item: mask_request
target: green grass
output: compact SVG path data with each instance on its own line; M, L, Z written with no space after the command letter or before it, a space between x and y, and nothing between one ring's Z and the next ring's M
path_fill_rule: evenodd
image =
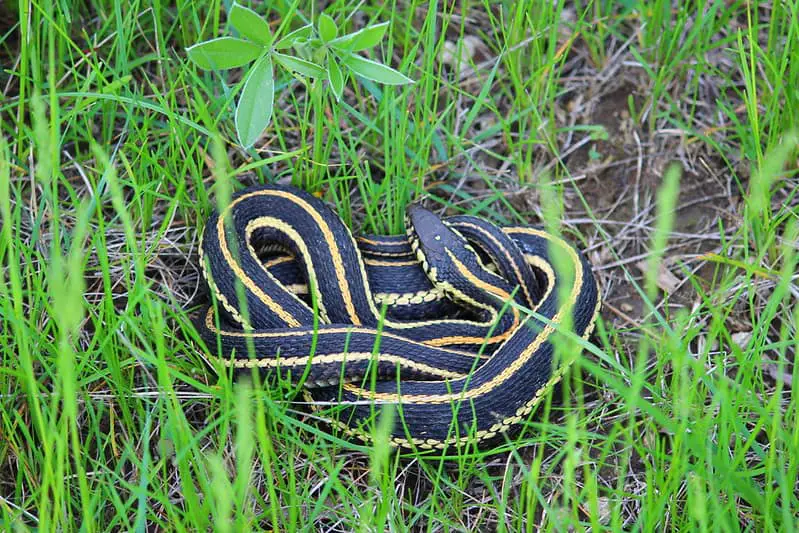
M256 148L245 153L234 145L233 112L239 77L194 69L183 48L224 31L223 2L64 2L6 2L0 13L0 265L0 528L151 530L516 531L581 529L646 530L790 530L799 516L799 371L794 363L799 343L797 136L799 101L799 4L626 2L528 3L332 3L329 11L347 32L371 20L392 22L382 59L415 80L414 86L388 87L351 79L341 104L292 77L278 79L274 121ZM588 248L607 303L592 342L568 373L563 388L532 418L523 436L487 452L469 449L443 457L388 453L384 445L364 446L338 438L290 402L295 391L287 383L242 384L207 362L189 319L207 299L197 260L198 233L211 209L245 183L288 181L323 195L360 232L399 233L405 205L425 195L432 204L502 222L537 223L557 215L568 238ZM728 197L705 206L715 217L699 243L687 237L688 200L722 192ZM458 44L466 36L478 37L483 48L454 68L440 62L446 41ZM631 132L610 128L601 113L621 86ZM600 196L621 174L626 207L618 212ZM664 298L662 268L684 280L679 294ZM275 2L269 17L276 24L293 9L288 2ZM299 2L299 12L317 15L313 2ZM666 168L675 161L685 166L681 175ZM693 193L702 183L713 191Z

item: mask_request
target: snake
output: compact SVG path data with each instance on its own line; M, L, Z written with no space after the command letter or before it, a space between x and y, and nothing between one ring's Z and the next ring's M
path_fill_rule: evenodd
M326 421L343 433L366 442L375 442L375 422L387 408L397 413L389 429L388 443L395 447L426 450L473 444L481 446L522 428L529 415L561 379L580 350L579 343L565 341L567 331L586 342L594 329L601 305L597 284L585 255L561 237L532 226L498 226L479 217L462 215L443 218L417 204L408 205L405 236L354 236L345 223L322 199L300 189L279 184L249 187L234 194L227 205L212 212L201 236L200 263L213 300L194 322L210 356L235 371L275 373L301 386L305 399L315 410L333 404L339 409ZM435 316L457 308L464 312Z

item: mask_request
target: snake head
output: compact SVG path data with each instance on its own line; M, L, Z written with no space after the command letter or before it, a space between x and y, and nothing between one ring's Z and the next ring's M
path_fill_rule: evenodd
M418 205L409 205L406 212L406 224L410 242L425 271L433 278L440 277L435 275L450 271L454 267L452 257L456 257L465 262L476 265L480 262L477 255L465 239L446 224L435 214L429 210Z
M433 285L444 291L447 296L472 308L497 315L498 306L512 299L513 290L506 280L487 270L483 265L477 253L471 246L465 237L453 229L432 212L417 205L410 205L407 210L407 231L410 243L423 269ZM514 320L518 320L518 311L513 311Z

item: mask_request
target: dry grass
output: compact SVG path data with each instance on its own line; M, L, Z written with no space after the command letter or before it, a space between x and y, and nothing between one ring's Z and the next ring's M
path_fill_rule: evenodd
M21 26L0 12L2 150L0 179L10 186L1 250L5 287L0 293L0 523L67 529L91 519L100 529L232 527L337 531L394 529L508 531L569 528L788 529L798 510L795 341L797 337L796 219L799 209L795 123L797 71L795 5L720 4L715 14L660 2L651 11L569 7L548 11L446 6L433 13L417 2L384 10L360 4L354 27L374 16L393 21L390 62L418 80L413 90L393 91L349 83L344 103L315 110L302 82L287 78L276 103L275 123L249 154L234 146L227 102L237 79L199 74L185 62L184 46L211 32L217 7L187 4L149 9L95 1L71 12L21 2L31 12ZM565 386L563 402L533 419L529 435L495 453L466 454L453 461L382 454L328 437L301 408L287 403L285 383L256 390L251 412L230 380L216 375L194 341L188 318L209 297L197 267L198 232L222 183L232 176L237 187L265 181L298 182L331 200L357 231L396 232L402 218L373 219L374 206L397 213L418 196L445 212L475 212L501 222L539 222L545 186L562 198L564 232L587 251L605 300L595 353L587 353ZM656 273L647 268L660 218L656 194L670 165L677 163L682 173L673 223ZM653 300L642 290L653 278L659 291ZM314 113L324 113L326 128L316 129ZM336 4L332 11L344 17L353 7ZM660 19L661 6L681 25ZM457 45L468 49L461 64Z

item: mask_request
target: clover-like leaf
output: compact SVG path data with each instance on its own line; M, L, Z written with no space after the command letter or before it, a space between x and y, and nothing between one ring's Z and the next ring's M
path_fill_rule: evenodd
M232 37L222 37L202 42L186 49L189 58L202 69L210 70L214 69L221 70L240 67L257 59L263 51L263 46L246 40Z
M274 46L275 49L280 50L292 47L296 42L308 39L311 35L313 30L312 25L309 24L293 31L281 38Z
M239 100L235 115L235 123L239 144L246 148L252 146L270 122L272 116L274 100L274 79L272 59L270 55L265 55L249 71Z
M355 32L333 39L329 44L333 47L339 50L355 52L365 50L374 47L382 41L389 23L383 23L364 28Z
M329 57L327 65L327 73L330 86L337 101L341 99L343 93L344 79L341 69L336 61L333 57Z
M275 60L287 69L297 72L304 76L314 78L321 78L326 76L326 72L325 69L318 65L309 61L299 58L275 52L273 52Z
M250 40L262 45L267 46L271 44L272 38L270 29L268 23L254 11L237 3L234 2L229 14L229 21L238 32L243 36Z
M323 12L319 17L318 24L318 30L320 38L326 43L336 38L338 31L337 27L333 18Z
M360 76L383 84L392 85L399 85L413 83L411 79L392 68L375 61L367 59L355 54L351 54L343 56L343 62L351 71Z

